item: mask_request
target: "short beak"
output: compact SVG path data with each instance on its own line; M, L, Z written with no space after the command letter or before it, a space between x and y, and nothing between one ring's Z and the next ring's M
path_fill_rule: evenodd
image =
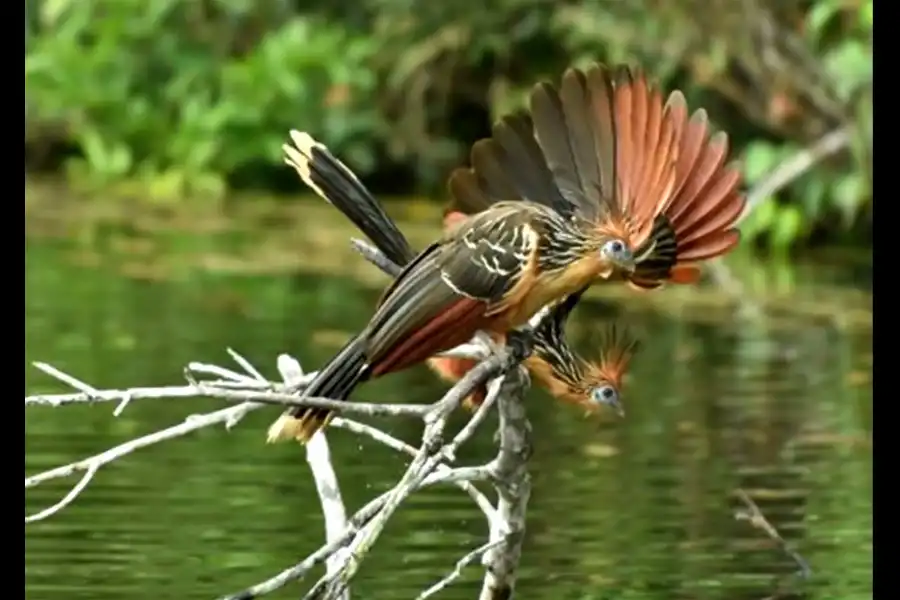
M611 406L615 411L619 418L624 418L625 416L625 411L623 406L620 402L616 402L611 405Z

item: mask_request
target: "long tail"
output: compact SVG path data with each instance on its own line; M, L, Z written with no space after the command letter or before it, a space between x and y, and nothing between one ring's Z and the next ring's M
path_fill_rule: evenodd
M357 335L349 341L319 372L304 391L303 396L326 398L336 400L346 400L355 388L369 376L363 342ZM308 442L314 434L327 425L333 413L327 409L292 407L283 413L269 428L267 442L272 443L295 439L303 443Z
M308 133L292 130L290 134L293 145L284 143L283 148L286 163L294 168L303 181L322 198L334 206L350 220L393 262L403 266L416 255L393 220L350 169L330 153L326 146L316 141Z
M292 130L290 134L293 145L284 144L285 162L294 168L303 181L321 197L339 210L391 260L404 267L415 255L408 241L393 220L348 167L332 155L324 145L315 141L309 134ZM362 340L356 335L320 371L304 392L304 397L321 397L336 400L346 400L355 388L371 375L366 368L367 359ZM295 407L287 410L268 429L268 442L273 443L293 439L306 443L314 434L327 425L333 413L325 409Z

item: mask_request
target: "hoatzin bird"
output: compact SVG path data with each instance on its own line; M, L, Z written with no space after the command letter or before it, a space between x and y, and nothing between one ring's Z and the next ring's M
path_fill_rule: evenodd
M635 251L637 268L624 276L632 287L651 290L665 283L693 283L699 279L699 262L723 255L738 245L739 233L734 226L746 203L738 189L741 176L737 168L725 164L729 147L725 132L711 133L706 112L701 109L690 115L682 92L674 91L666 98L640 73L625 67L610 68L597 63L585 70L567 69L558 88L547 82L536 84L529 97L530 108L501 118L492 129L492 137L475 142L471 152L471 168L457 168L448 179L452 202L448 213L476 214L497 202L518 199L550 205L565 216L590 221L607 232L614 232Z
M533 332L533 346L531 354L525 363L535 380L559 399L578 405L591 412L604 405L610 406L621 414L619 400L621 380L637 343L616 328L609 329L600 346L601 352L600 360L592 363L581 358L569 347L565 334L565 322L581 295L577 292L554 306L550 313ZM325 146L312 140L307 134L292 132L296 147L286 146L284 151L307 185L346 216L386 257L399 266L408 264L416 255L406 238L380 204L345 165L330 153ZM477 360L452 357L432 357L427 362L442 378L454 383L477 364ZM486 390L480 388L464 403L470 408L475 408L483 401ZM454 213L445 220L445 227L452 228L467 216ZM300 153L297 148L307 149L307 154Z
M594 413L604 406L614 409L620 416L624 416L624 409L621 403L622 380L638 347L638 341L624 327L617 325L607 326L597 345L600 352L599 360L589 361L581 357L570 347L565 334L565 324L571 311L580 299L581 292L570 295L554 306L549 314L532 331L533 350L524 363L534 380L556 398L584 409L588 413ZM446 381L455 383L478 363L473 359L453 357L432 357L428 364ZM475 391L467 401L470 407L481 405L487 390L481 389Z
M303 393L307 395L345 400L362 381L407 368L467 341L479 330L498 337L525 323L543 307L596 282L634 269L632 248L620 236L620 231L564 216L545 204L525 201L497 202L478 214L474 214L407 262L399 276L388 286L367 326L322 368ZM335 160L328 165L336 171L319 172L314 157L327 151L308 136L292 131L293 146L284 145L286 160L314 189L325 190L327 177L338 175L343 186L364 188L351 171ZM269 429L269 442L294 438L304 443L326 424L330 414L328 410L297 408L288 409ZM339 195L329 197L332 203L339 201Z

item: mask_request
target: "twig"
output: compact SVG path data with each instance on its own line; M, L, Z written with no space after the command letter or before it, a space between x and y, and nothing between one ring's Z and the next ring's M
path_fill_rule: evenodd
M74 501L87 486L103 464L97 462L89 465L86 469L84 474L77 484L57 503L35 514L25 517L25 524L27 524L45 519L60 511ZM28 487L28 482L26 479L26 487Z
M777 544L780 549L797 564L799 571L798 575L803 579L807 579L811 576L812 572L808 563L799 553L792 549L776 529L766 518L756 504L744 490L738 489L736 493L738 497L745 505L747 510L739 510L735 512L735 519L747 521L753 527L762 531Z
M230 347L226 349L231 358L236 362L250 375L259 382L264 383L268 383L267 380L249 361ZM300 376L298 379L297 384L301 383L300 379L302 378L302 369L300 369ZM297 368L299 369L299 363L296 364Z
M392 277L396 278L402 271L402 267L392 261L376 248L363 240L356 238L351 238L351 247L360 254L367 260L384 272Z
M769 175L755 185L748 193L746 206L738 222L747 217L762 201L776 193L800 177L814 166L828 157L849 146L852 140L852 127L847 125L830 132L809 146L801 150L786 160L780 163Z
M27 489L49 480L66 477L84 470L86 475L53 511L46 510L26 518L26 523L42 520L54 514L74 500L100 468L139 449L182 436L187 434L216 424L232 422L236 415L242 416L248 412L262 406L246 403L202 415L191 415L179 424L121 444L93 456L25 478L25 488ZM92 473L90 478L86 473Z
M471 482L488 479L489 474L484 467L475 467L451 468L445 464L438 464L435 473L427 478L422 487L426 487L435 483L452 483L467 493L483 512L489 522L494 518L495 511L488 498ZM362 423L338 417L332 420L331 425L340 428L362 435L365 435L393 449L414 456L418 453L416 448L372 426ZM471 473L469 469L485 469L485 473ZM432 479L436 475L440 477Z
M512 357L508 354L489 357L472 369L435 405L426 420L426 426L421 447L399 482L390 493L384 505L372 521L363 528L351 544L344 560L344 564L336 577L322 577L304 598L336 598L355 575L365 557L371 550L390 519L405 499L422 485L427 476L448 456L453 456L456 450L473 432L474 428L464 428L444 450L437 448L448 417L474 389L482 385L494 375L510 365ZM480 422L495 400L495 395L489 395L471 420Z
M486 543L467 554L457 562L452 572L419 595L416 600L425 600L445 589L457 579L461 576L464 568L483 558L486 553L495 548L506 540L499 539Z
M428 412L429 407L417 404L394 404L350 403L326 398L306 397L274 391L235 389L229 389L209 383L181 386L141 387L118 390L96 390L90 394L83 392L64 394L32 395L25 398L25 406L39 405L57 407L69 404L112 402L120 402L124 400L153 399L168 399L213 398L233 402L251 402L259 404L324 408L338 412L348 412L372 416L404 416L420 418ZM312 377L306 376L307 381Z

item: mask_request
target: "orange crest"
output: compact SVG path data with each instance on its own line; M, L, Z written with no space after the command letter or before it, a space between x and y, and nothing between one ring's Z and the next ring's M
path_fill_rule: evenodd
M588 379L595 383L607 382L616 388L620 389L633 357L639 348L639 342L626 328L615 324L607 325L601 336L601 349L600 360L595 363L589 363L586 375Z

